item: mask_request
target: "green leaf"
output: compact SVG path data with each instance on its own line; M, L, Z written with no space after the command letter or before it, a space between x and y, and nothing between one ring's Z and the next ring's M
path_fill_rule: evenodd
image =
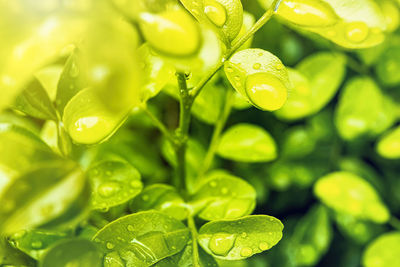
M388 209L382 201L373 187L366 181L362 178L354 174L347 172L334 172L319 179L314 186L314 194L325 204L336 211L352 215L360 219L370 220L376 223L384 223L389 220L390 214Z
M108 210L110 208L119 205L128 201L140 193L143 187L140 174L133 166L126 162L113 160L109 160L100 162L92 166L87 172L88 178L92 188L91 205L92 209Z
M189 204L193 206L195 210L199 212L199 217L205 220L235 219L250 214L254 210L256 202L256 192L252 186L242 179L222 172L213 172L206 177L193 196L192 200Z
M340 96L339 103L336 109L336 115L335 122L342 139L351 140L364 135L372 136L373 137L383 132L387 129L394 123L396 118L395 105L388 97L384 95L380 89L372 79L368 77L356 77L347 82Z
M24 253L12 247L6 239L6 238L1 237L0 240L0 265L5 266L35 266L35 263L32 258L29 257Z
M82 171L78 168L76 164L69 161L54 161L48 163L44 166L39 165L22 175L12 182L3 192L0 196L0 201L2 204L0 208L0 233L12 233L24 229L40 225L52 221L75 206L74 201L82 196L86 184Z
M56 121L57 117L55 109L47 93L38 80L34 79L22 92L16 99L13 107L18 110L23 112L26 114L36 118L47 120L52 120Z
M400 66L399 62L400 58L400 43L394 43L385 48L381 55L379 57L377 63L375 67L377 76L382 83L383 84L389 86L395 86L400 84Z
M297 65L295 70L289 70L289 77L293 85L293 90L289 96L288 100L282 108L275 113L280 118L288 120L297 120L314 114L318 112L327 105L329 101L333 98L344 78L346 68L344 55L325 52L320 52L306 58ZM335 76L331 74L335 72Z
M277 9L276 14L290 25L300 31L308 31L316 33L329 40L341 46L353 49L371 47L383 42L384 38L384 32L386 29L386 22L381 10L375 1L371 0L362 0L347 2L340 0L286 0L281 2ZM265 8L269 8L272 2L271 0L258 0Z
M236 38L241 29L243 21L243 8L240 0L232 0L228 1L222 0L179 0L191 14L201 23L211 26L215 32L219 34L222 41L229 47L232 40Z
M323 205L315 205L307 213L297 224L291 240L292 249L294 250L294 258L297 266L315 266L315 265L327 251L330 245L332 237L332 229L329 217L328 211Z
M269 133L259 126L242 123L243 124L238 124L228 129L223 135L218 146L218 155L224 158L237 161L246 162L265 162L274 160L277 156L277 148L274 140Z
M290 82L286 68L278 58L272 54L262 49L245 49L234 54L229 60L225 62L224 70L227 77L234 88L246 99L256 107L262 110L273 111L282 107L287 99L287 92L292 86Z
M82 90L72 98L65 108L63 118L64 125L68 133L74 142L81 144L95 144L104 141L112 135L121 125L126 119L131 109L125 109L115 113L108 110L99 98L95 90L87 88L87 89Z
M167 258L162 260L153 266L158 267L190 267L194 266L193 261L193 248L192 241L189 241L187 245L184 250L183 250L179 253ZM199 252L199 261L200 267L218 267L218 265L214 258L208 254L204 252L204 250L200 247L198 248Z
M61 74L57 85L56 102L57 108L61 116L63 115L64 109L73 96L74 96L81 90L87 87L87 73L85 73L85 66L82 59L81 51L79 49L75 49L71 54L67 60Z
M17 248L33 258L37 260L41 257L46 250L47 249L56 242L66 238L67 234L60 232L55 232L40 230L23 230L16 233L9 237L9 241L13 244L13 246Z
M398 256L400 252L400 232L392 232L386 233L382 235L376 239L371 243L368 246L364 252L363 256L362 261L364 267L377 267L396 266L400 266L400 259Z
M58 243L49 249L40 261L40 267L63 267L68 266L91 267L98 267L102 266L102 254L94 244L90 241L84 239L80 239L76 238L76 239L65 240Z
M316 146L316 140L314 136L312 131L307 127L303 126L293 126L288 129L284 134L284 138L282 146L282 156L290 158L301 158L308 155L313 152Z
M43 87L46 91L49 97L52 102L55 101L57 92L58 82L59 84L60 77L63 71L63 65L55 64L53 65L47 66L44 68L35 73L35 76L40 83L41 83Z
M198 240L203 249L208 253L219 259L232 260L238 260L247 258L257 253L260 253L271 248L279 242L282 236L283 225L279 220L273 217L265 215L253 215L251 216L247 216L240 219L232 220L225 220L215 221L207 223L200 228L199 233Z
M398 126L385 134L379 139L377 144L376 147L378 154L385 158L392 159L396 159L400 158L400 126Z
M129 206L131 211L134 212L153 209L161 212L166 214L179 220L184 220L188 214L188 210L186 204L182 198L178 193L174 187L168 185L160 184L155 184L147 187L137 196L131 201Z
M103 252L107 253L105 259L107 263L107 257L121 261L121 259L125 261L127 266L150 266L163 259L178 253L185 247L189 237L189 230L179 221L171 217L155 211L145 211L121 217L107 225L94 236L93 240L101 246Z

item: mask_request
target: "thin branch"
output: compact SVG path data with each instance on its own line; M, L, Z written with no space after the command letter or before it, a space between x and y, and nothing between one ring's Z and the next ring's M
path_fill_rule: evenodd
M141 107L142 109L151 120L154 126L158 128L163 135L173 144L177 143L176 142L176 140L172 134L160 120L148 109L146 105L142 105Z
M200 261L198 248L197 237L197 229L194 220L192 216L188 216L188 226L191 232L192 238L193 251L192 255L193 259L193 266L196 267L200 267Z

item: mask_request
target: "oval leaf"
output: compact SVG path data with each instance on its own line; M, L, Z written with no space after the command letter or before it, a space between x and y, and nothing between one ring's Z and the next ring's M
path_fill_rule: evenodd
M239 260L247 258L253 255L269 249L275 245L281 240L283 227L282 223L277 219L273 217L265 215L253 215L234 220L221 220L207 223L200 228L199 233L198 240L203 249L208 253L217 258L228 260Z
M400 266L400 259L398 256L400 253L400 232L389 232L391 233L386 233L382 235L369 244L364 253L362 261L364 267L377 267L396 266Z
M225 173L215 172L206 177L202 184L193 196L192 200L189 204L193 206L195 210L199 210L199 217L205 220L234 219L250 214L254 209L256 201L256 193L253 187L245 181L237 177Z
M338 212L346 213L361 219L370 220L377 223L384 223L388 221L390 217L389 211L385 205L382 202L375 189L366 181L357 175L347 172L334 172L319 179L314 186L314 193L324 204Z
M224 158L237 161L246 162L265 162L273 160L277 157L277 148L274 140L269 133L259 126L248 124L239 124L232 127L225 132L221 138L218 148L218 155Z
M391 130L380 138L378 141L376 148L378 154L385 158L392 159L396 159L400 158L400 126Z

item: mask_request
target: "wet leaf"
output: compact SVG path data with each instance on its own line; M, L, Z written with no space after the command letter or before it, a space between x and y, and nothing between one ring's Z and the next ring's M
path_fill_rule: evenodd
M400 252L400 232L390 232L384 234L380 236L367 246L366 250L364 252L362 262L364 267L373 267L396 266L400 266L400 260L398 256Z

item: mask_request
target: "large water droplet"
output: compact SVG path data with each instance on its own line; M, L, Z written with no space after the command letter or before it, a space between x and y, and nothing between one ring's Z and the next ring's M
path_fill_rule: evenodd
M198 26L192 17L184 11L179 9L180 10L170 10L157 14L145 13L141 13L139 25L145 38L150 45L157 50L171 55L182 56L187 56L195 53L199 49L201 42L201 34Z
M243 247L240 252L240 255L243 257L249 257L253 254L253 250L249 247Z
M267 73L257 73L249 76L246 81L246 92L251 102L256 106L264 110L274 111L282 107L287 99L287 89L284 85L279 79L272 75Z
M215 254L221 256L225 256L229 253L233 246L236 239L236 237L234 234L222 233L217 233L219 234L214 234L211 238L208 245L210 250Z
M118 192L120 191L120 186L118 183L114 182L108 182L101 184L98 188L98 193L103 197L110 197L114 195Z
M222 4L214 0L206 0L205 3L204 12L210 21L214 24L219 27L222 27L226 22L227 17L226 10Z
M363 22L352 22L346 26L346 37L351 41L357 43L363 42L368 36L369 32L369 29L367 25Z

